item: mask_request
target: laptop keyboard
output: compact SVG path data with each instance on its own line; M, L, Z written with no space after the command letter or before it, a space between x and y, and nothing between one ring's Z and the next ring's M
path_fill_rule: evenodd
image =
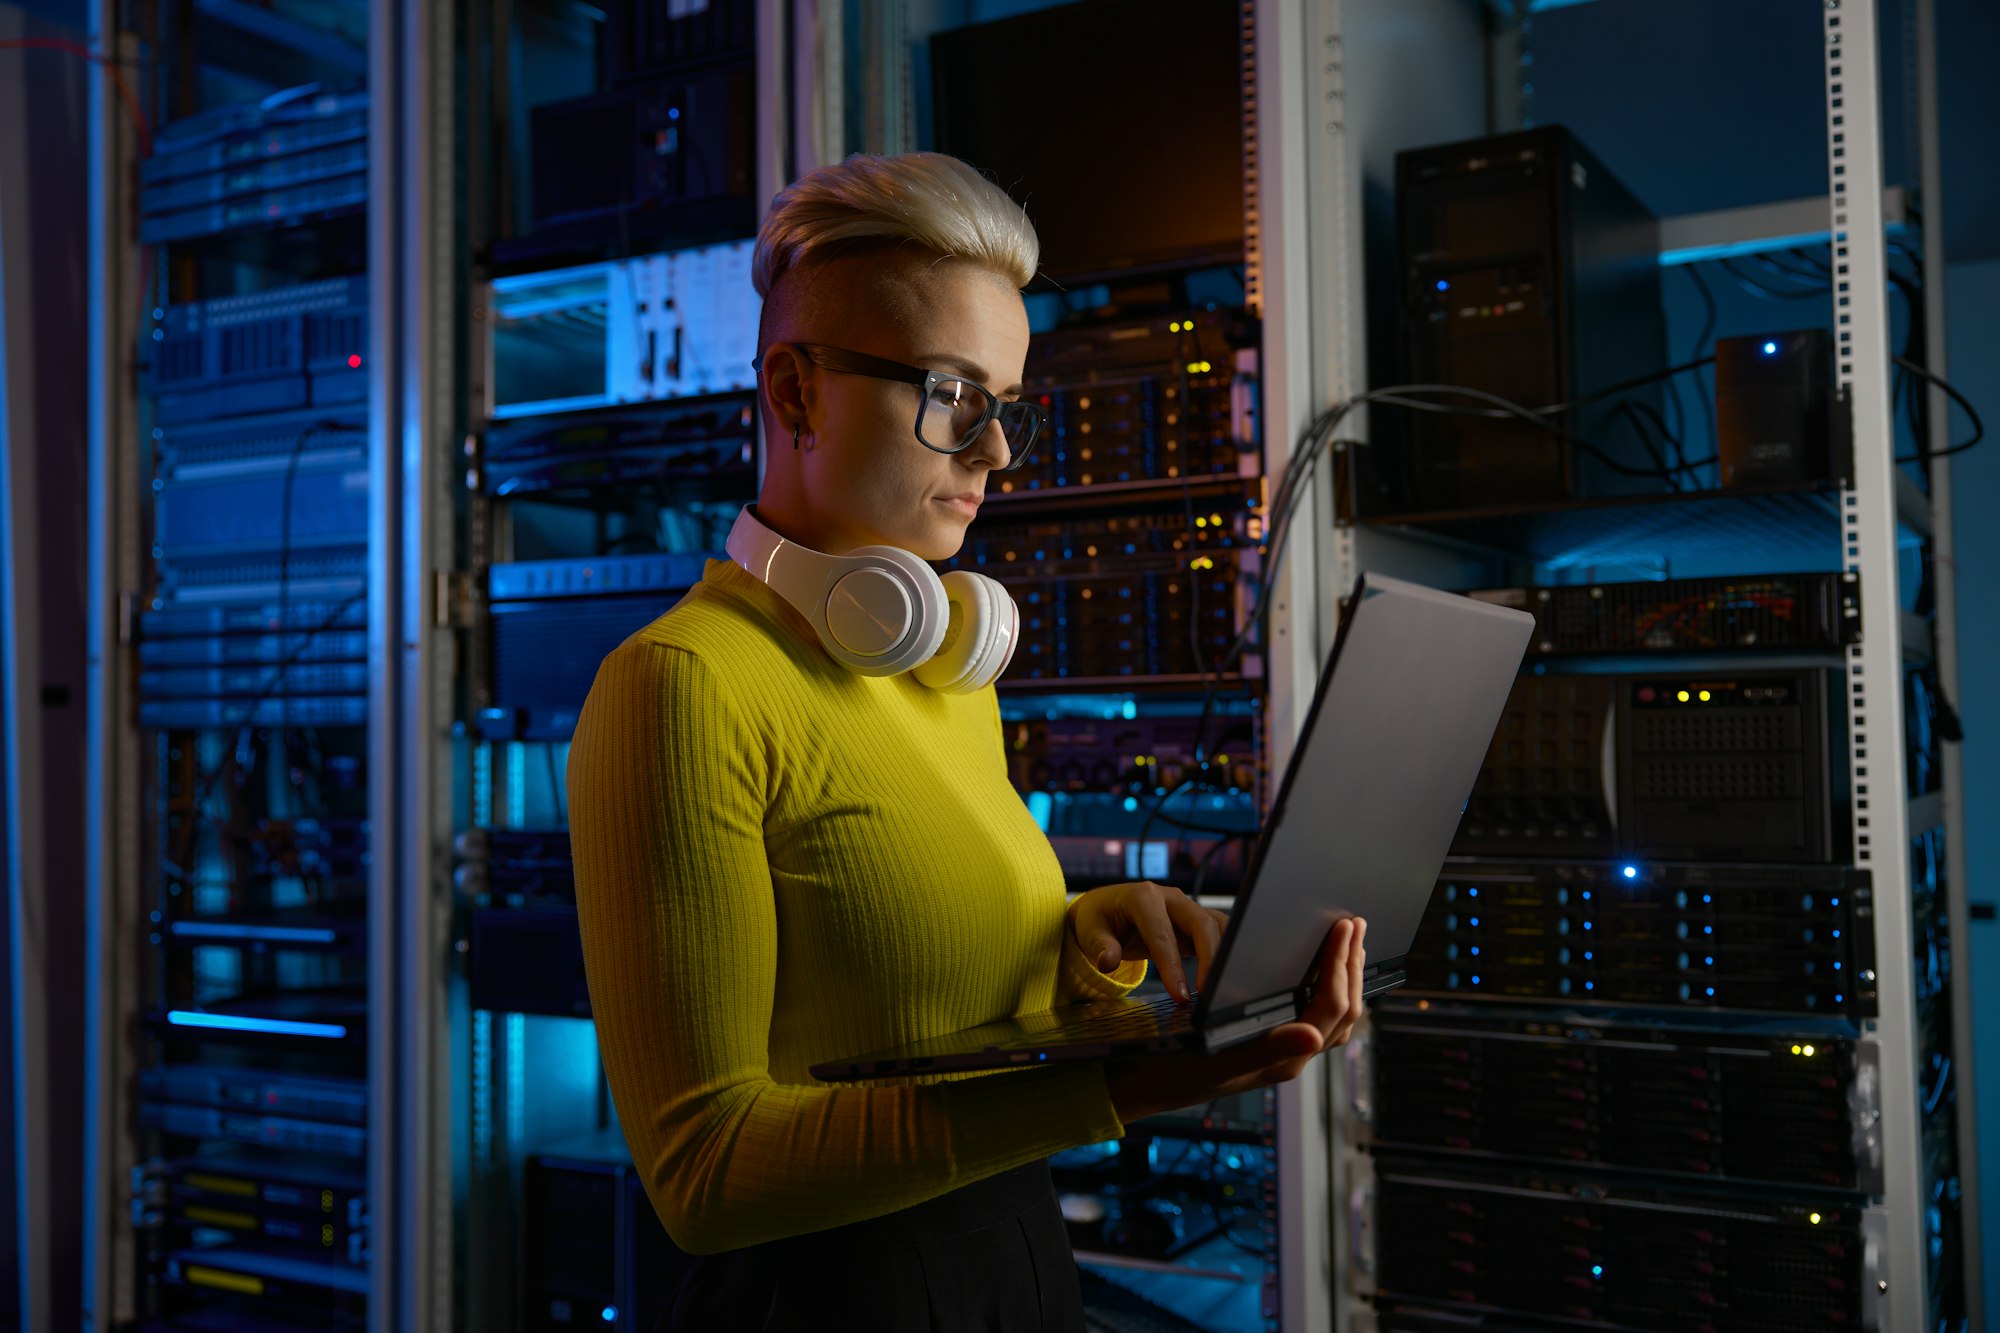
M1097 1037L1151 1036L1190 1029L1195 1003L1180 1004L1170 995L1162 994L1154 997L1129 1000L1094 1011L1095 1007L1086 1008L1049 1031L991 1043L994 1049L1029 1048L1087 1040Z

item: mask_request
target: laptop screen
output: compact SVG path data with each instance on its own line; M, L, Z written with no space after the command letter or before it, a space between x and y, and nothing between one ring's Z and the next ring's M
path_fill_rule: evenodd
M1316 966L1328 929L1343 916L1361 916L1368 921L1367 949L1374 963L1394 963L1408 952L1498 723L1533 629L1532 615L1374 574L1364 574L1344 617L1228 927L1203 1004L1220 1010L1298 989Z

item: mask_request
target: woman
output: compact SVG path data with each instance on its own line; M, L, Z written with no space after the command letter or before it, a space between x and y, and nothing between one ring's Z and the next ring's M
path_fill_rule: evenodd
M688 597L605 659L580 717L568 766L569 807L587 975L607 1077L629 1147L670 1236L696 1259L666 1320L669 1328L824 1328L847 1317L872 1330L1082 1329L1080 1288L1046 1160L1055 1151L1121 1136L1130 1120L1295 1077L1318 1051L1345 1041L1360 1010L1361 926L1344 921L1328 934L1313 1008L1299 1021L1220 1054L838 1084L814 1081L810 1064L1094 996L1125 996L1156 963L1171 994L1187 1000L1186 954L1204 982L1224 918L1174 889L1144 881L1094 889L1067 905L1058 859L1007 778L993 675L1004 646L971 670L881 671L855 642L889 613L946 623L908 568L955 554L994 470L1007 466L1035 423L1016 407L1030 334L1020 290L1034 274L1039 244L1022 209L963 162L923 153L852 159L811 173L775 197L756 244L761 410L770 448L759 500ZM874 591L832 613L784 580L785 560L812 562L884 547ZM947 652L982 624L1003 639L1011 607L956 589Z

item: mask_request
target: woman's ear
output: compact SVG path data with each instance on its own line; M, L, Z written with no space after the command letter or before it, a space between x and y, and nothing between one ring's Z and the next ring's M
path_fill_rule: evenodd
M815 386L810 371L810 363L788 343L774 341L766 349L761 365L759 379L766 409L788 435L796 427L803 425L810 429L809 418L814 405L812 401Z

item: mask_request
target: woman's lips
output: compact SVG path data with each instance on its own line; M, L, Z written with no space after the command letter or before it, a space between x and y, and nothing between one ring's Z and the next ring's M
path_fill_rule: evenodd
M979 500L960 496L940 497L938 501L954 508L959 512L969 517L976 517L980 502Z

